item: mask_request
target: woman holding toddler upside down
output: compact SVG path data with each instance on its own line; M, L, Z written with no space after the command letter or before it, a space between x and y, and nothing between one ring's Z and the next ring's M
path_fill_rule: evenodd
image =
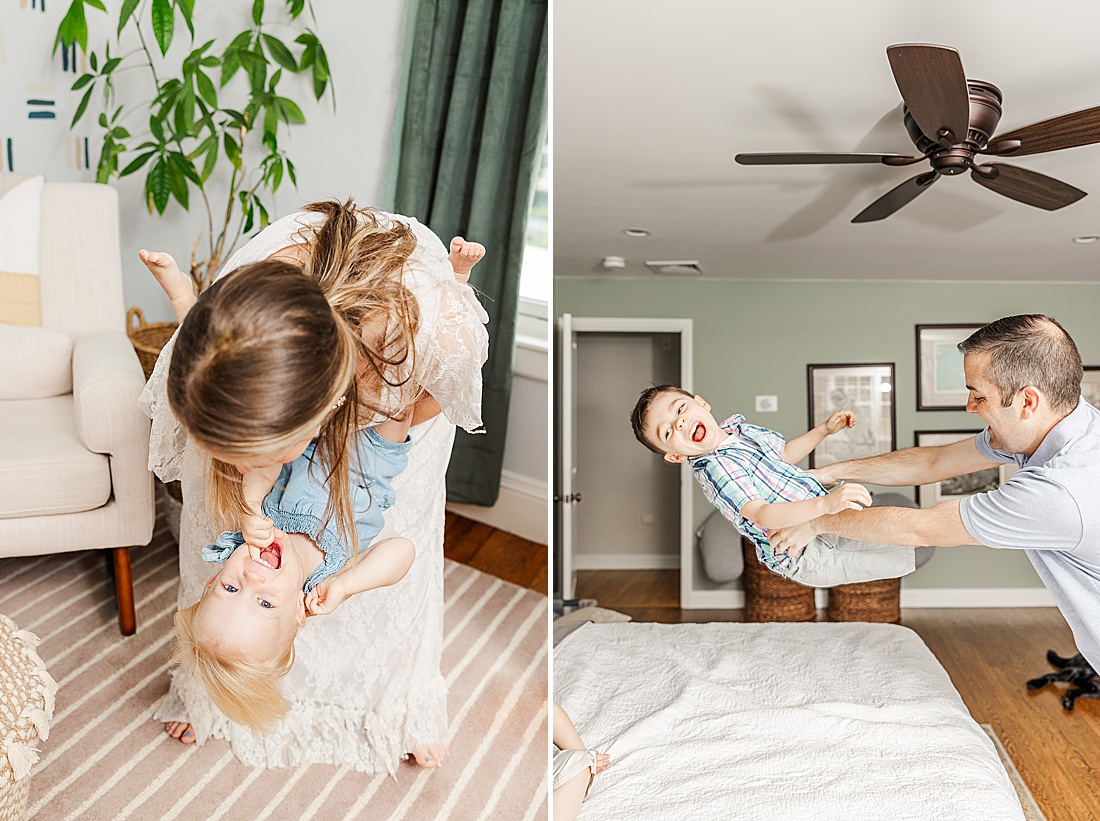
M241 579L289 579L283 607L261 595L255 604L283 626L249 638L219 627L219 620L198 618L198 641L217 657L261 659L278 685L278 704L252 725L271 729L261 737L224 714L203 678L174 669L170 691L156 715L184 743L213 736L228 739L239 759L259 767L324 761L367 772L394 771L400 758L411 754L422 767L440 766L447 758L445 685L439 669L442 641L442 541L445 473L456 423L471 431L480 426L480 369L487 355L486 316L464 280L485 249L456 237L449 252L427 228L409 218L327 201L273 223L231 258L216 284L202 297L199 312L162 354L143 397L153 421L150 462L162 480L182 479L180 616L206 596L232 597L243 590ZM189 282L168 255L141 253L183 319L196 301ZM307 604L313 613L326 613L293 640ZM219 538L207 513L208 506L221 515L228 531ZM214 580L202 554L226 561ZM187 630L177 628L181 660L188 660ZM382 514L380 521L362 522L364 511ZM292 534L283 524L306 522Z

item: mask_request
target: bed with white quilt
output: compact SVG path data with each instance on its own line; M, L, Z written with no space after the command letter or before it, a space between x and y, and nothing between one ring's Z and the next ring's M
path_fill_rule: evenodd
M916 633L897 625L853 623L767 624L716 623L676 625L621 623L587 624L568 635L554 651L554 692L589 748L610 753L612 765L596 778L577 821L943 821L1024 821L1019 801L991 740L971 716L944 669Z

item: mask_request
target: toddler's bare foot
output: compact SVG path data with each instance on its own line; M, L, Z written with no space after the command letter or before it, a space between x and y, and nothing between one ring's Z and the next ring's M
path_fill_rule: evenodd
M165 730L170 736L179 740L184 744L191 744L195 743L195 738L192 727L189 723L179 722L167 722L165 725Z
M412 754L419 766L430 769L444 766L450 755L449 748L438 743L417 746L412 750Z
M177 317L181 321L196 299L192 280L187 274L180 270L172 256L163 252L152 252L142 249L138 256L161 286L169 298Z
M468 281L471 269L485 256L485 247L478 243L465 241L461 236L456 236L451 240L449 258L458 281L464 284Z

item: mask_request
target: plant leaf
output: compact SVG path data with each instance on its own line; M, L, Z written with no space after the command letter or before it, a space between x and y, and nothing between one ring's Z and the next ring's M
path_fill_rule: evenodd
M162 154L151 169L147 178L148 196L147 202L150 212L155 208L159 214L163 215L168 203L171 192L171 181L167 162Z
M265 5L264 0L254 0L252 8L252 17L255 25L259 26L261 23Z
M121 172L119 176L124 177L129 175L135 172L145 165L151 157L155 155L156 151L150 151L140 155L128 164Z
M165 115L163 114L150 116L149 125L152 136L157 140L158 144L163 144L165 140L163 124L162 120Z
M86 4L105 12L107 11L105 6L101 0L83 0Z
M227 49L223 56L221 76L219 86L224 87L235 73L241 68L241 62L239 58L240 51Z
M151 14L153 31L163 56L166 54L173 38L174 24L174 10L171 4L171 0L152 0Z
M193 5L193 0L176 0L176 5L180 10L181 14L188 29L192 40L194 39L194 28L192 19Z
M204 183L209 178L215 167L219 153L217 140L212 137L211 146L207 152L203 168L201 174L201 178Z
M277 38L271 35L264 33L262 38L271 56L280 66L294 72L298 72L298 64L289 48Z
M306 122L306 118L298 105L291 99L284 97L277 97L276 100L279 106L284 119L289 123L302 124Z
M182 170L176 162L170 162L168 165L168 176L171 193L185 210L188 210L189 196L187 181Z
M297 186L295 166L289 158L286 159L287 172L293 185L296 187Z
M226 154L232 165L238 170L241 168L240 149L238 145L231 135L227 131L224 135L223 141Z
M98 67L98 60L97 56L94 52L88 55L88 57L90 66L93 71L97 71Z
M216 89L213 83L206 74L201 71L196 71L195 77L197 89L203 100L213 108L217 108L217 94Z
M94 85L88 88L80 102L70 125L71 129L80 120L86 109L91 95L94 90Z
M112 73L122 61L122 58L111 58L104 64L101 75L108 75Z
M55 54L59 44L67 47L75 42L80 46L82 52L87 52L87 44L88 32L83 0L74 0L59 24L53 47L52 54Z
M117 34L120 35L125 25L134 12L141 0L124 0L120 13L117 30Z
M95 74L88 73L83 75L71 86L71 90L74 91L81 89L87 85L95 79Z

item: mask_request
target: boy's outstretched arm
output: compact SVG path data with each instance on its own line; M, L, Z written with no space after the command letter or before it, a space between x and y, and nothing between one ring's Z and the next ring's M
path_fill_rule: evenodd
M360 552L347 563L339 572L320 582L306 596L305 605L311 615L329 614L350 596L373 589L393 585L405 577L415 557L415 549L411 541L402 537L391 537L377 542L368 549Z
M750 501L742 506L739 515L763 528L770 530L798 525L825 515L846 510L861 510L871 505L871 497L866 488L859 484L849 483L837 487L827 495L801 501L768 503L758 499Z
M806 433L786 443L783 452L783 460L789 464L794 464L800 461L810 454L826 437L845 429L853 427L855 423L855 415L851 411L843 410L832 414L829 418Z

